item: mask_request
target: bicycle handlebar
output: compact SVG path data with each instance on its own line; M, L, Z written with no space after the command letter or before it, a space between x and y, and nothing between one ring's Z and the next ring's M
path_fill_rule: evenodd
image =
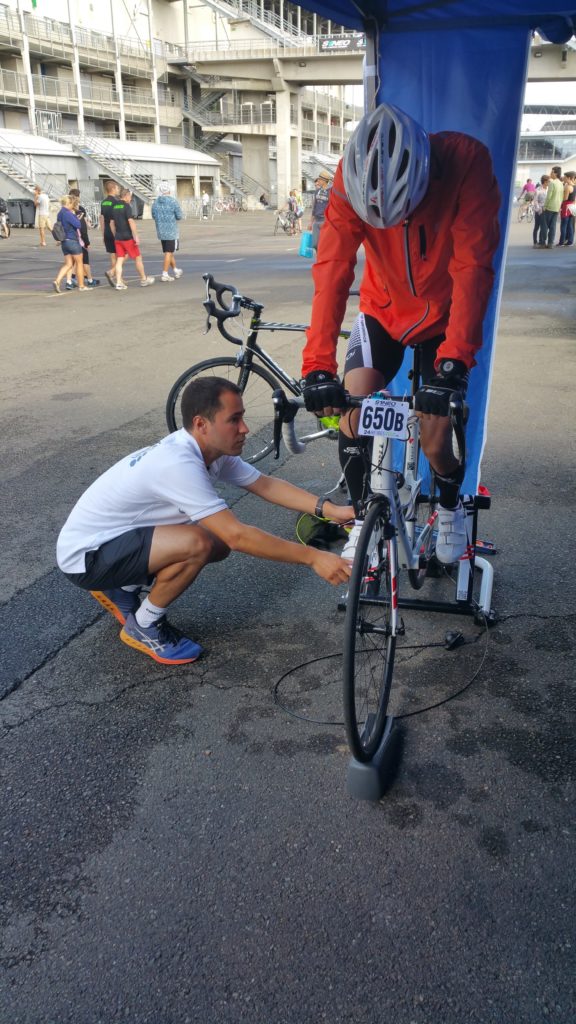
M300 453L305 450L305 445L298 440L295 429L295 420L298 409L304 407L304 396L288 399L282 389L278 389L273 392L274 416L274 458L278 460L281 435L289 451L294 454ZM453 392L450 399L450 419L458 447L461 464L465 463L466 450L465 433L464 428L467 416L467 408L459 392ZM346 392L346 408L360 408L366 396L352 396ZM389 400L407 402L413 409L413 397L386 395Z
M216 319L219 332L229 341L235 344L242 344L242 339L232 336L224 326L226 320L239 315L242 308L249 309L258 314L262 311L263 306L250 298L241 294L234 286L215 281L212 274L207 273L202 276L206 284L206 296L203 305L207 313L207 320L206 324L207 332L211 329L211 318ZM228 303L224 297L226 293L230 293L231 299ZM216 300L211 296L214 291Z

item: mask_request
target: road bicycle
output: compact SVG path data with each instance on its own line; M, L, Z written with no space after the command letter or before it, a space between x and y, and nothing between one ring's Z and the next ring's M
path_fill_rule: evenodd
M180 375L169 392L166 407L166 420L169 431L173 431L182 426L180 407L181 395L188 383L197 377L211 375L225 378L237 384L242 391L247 423L250 429L243 451L243 459L251 463L259 462L275 450L273 393L280 388L296 399L302 395L301 383L285 371L258 343L259 331L303 333L308 325L295 323L267 322L262 319L264 305L242 294L234 286L216 282L212 274L205 274L206 296L203 304L207 314L206 329L208 333L214 320L219 332L226 340L239 347L236 356L215 356L197 363ZM301 434L296 435L294 421L282 423L282 438L291 453L301 453L307 444L322 438L336 440L338 433L336 418L319 422L313 414L303 411L298 417ZM239 318L244 310L250 312L250 321L245 340L230 333L225 323L232 318ZM341 337L348 338L349 332L341 331Z
M518 222L521 222L525 220L529 223L533 222L534 216L533 202L523 202L521 201L518 209L517 218Z
M397 642L406 632L400 609L409 608L476 615L476 621L485 624L495 619L490 607L493 573L488 561L475 555L477 510L491 506L489 496L463 496L468 536L467 554L457 563L456 601L401 598L401 578L406 577L412 590L419 591L429 576L446 576L446 570L435 558L439 499L434 494L433 473L428 487L423 484L430 471L420 449L419 419L412 411L420 380L419 351L415 346L411 396L392 396L383 391L364 398L347 397L348 408L360 408L359 433L373 438L372 451L366 454L366 471L370 477L370 495L365 504L363 524L357 544L348 591L340 605L346 609L343 666L344 715L349 746L356 762L364 765L373 761L390 735L394 717L390 712ZM460 393L454 393L449 401L455 454L465 461L465 407ZM301 405L302 399L280 401L276 398L277 414L293 416L293 407ZM479 601L473 600L474 568L483 570Z

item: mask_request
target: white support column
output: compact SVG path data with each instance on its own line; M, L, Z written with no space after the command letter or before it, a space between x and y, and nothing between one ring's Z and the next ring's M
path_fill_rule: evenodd
M277 160L277 199L279 208L285 201L291 187L292 169L291 165L290 102L290 90L286 88L276 93L276 138Z
M158 90L156 57L154 45L154 28L152 16L152 0L147 0L147 11L149 31L151 55L152 77L152 89L155 113L155 120L154 129L155 141L158 145L161 140L160 136Z
M77 126L80 133L85 133L84 109L81 78L76 34L74 25L75 19L72 14L71 4L71 0L67 0L68 11L73 53L72 65L73 75L77 93L78 107L78 122Z
M28 115L31 134L37 134L35 97L34 94L28 37L22 5L22 0L18 0L18 12L23 43L22 41L21 54L27 83L29 98L29 104Z
M115 56L115 84L119 102L119 132L120 140L125 141L126 137L125 111L120 51L114 16L114 0L110 0L110 7L112 30L114 40Z

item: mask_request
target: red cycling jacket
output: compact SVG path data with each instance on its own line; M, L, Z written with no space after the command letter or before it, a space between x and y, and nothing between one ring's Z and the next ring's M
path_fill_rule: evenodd
M341 161L337 169L319 245L317 261L312 270L315 286L311 322L303 355L303 376L316 369L336 373L336 347L360 245L364 244L366 260L360 291L360 311L376 318L394 339L408 346L444 334L436 359L449 358L462 360L470 369L475 363L474 354L482 346L482 324L494 280L492 260L499 241L498 211L501 200L488 149L480 142L462 133L448 132L431 135L431 177L428 191L419 206L403 224L387 229L375 229L358 218L345 194Z

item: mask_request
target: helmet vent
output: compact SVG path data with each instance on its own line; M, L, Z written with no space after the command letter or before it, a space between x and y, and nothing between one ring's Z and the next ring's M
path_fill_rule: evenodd
M409 163L410 155L407 149L404 149L396 177L399 181L403 176Z
M390 125L389 135L388 140L388 154L390 158L393 155L396 142L396 127L393 120Z

